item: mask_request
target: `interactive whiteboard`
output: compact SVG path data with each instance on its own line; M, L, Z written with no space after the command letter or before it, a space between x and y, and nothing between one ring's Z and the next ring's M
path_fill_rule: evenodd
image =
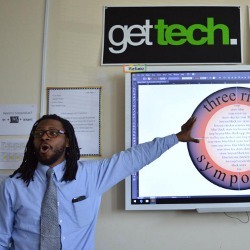
M128 147L166 135L179 132L182 124L191 116L197 116L197 121L193 130L193 136L200 139L200 144L188 143L180 143L172 148L151 164L126 179L126 209L139 210L163 210L195 209L200 212L215 211L250 211L250 205L250 87L250 67L241 65L229 66L155 66L147 67L146 72L132 72L126 73L126 147Z

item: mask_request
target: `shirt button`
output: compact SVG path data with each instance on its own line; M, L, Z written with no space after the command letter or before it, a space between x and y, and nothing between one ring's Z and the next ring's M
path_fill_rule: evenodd
M62 240L65 240L67 238L64 236L63 235Z
M62 224L63 220L60 220L59 223Z

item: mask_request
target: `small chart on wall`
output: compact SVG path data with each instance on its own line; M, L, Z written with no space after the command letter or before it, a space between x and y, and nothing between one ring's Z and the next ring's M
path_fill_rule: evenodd
M197 121L193 129L193 135L201 140L199 144L192 143L188 143L188 150L193 163L201 175L214 184L225 189L240 190L250 189L250 107L249 103L250 95L250 89L243 87L231 87L221 89L211 94L204 99L200 103L194 111L192 115L197 117Z

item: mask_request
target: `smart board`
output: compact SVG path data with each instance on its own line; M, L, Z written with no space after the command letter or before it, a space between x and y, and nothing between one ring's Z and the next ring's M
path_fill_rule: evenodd
M179 132L182 124L191 116L197 116L197 121L192 131L193 136L200 139L200 144L188 143L179 143L165 153L158 159L145 168L126 179L126 210L180 210L195 209L200 212L235 211L250 211L250 205L250 66L238 65L208 65L196 66L148 66L144 72L126 72L126 148L151 140L156 137L160 137L170 134Z

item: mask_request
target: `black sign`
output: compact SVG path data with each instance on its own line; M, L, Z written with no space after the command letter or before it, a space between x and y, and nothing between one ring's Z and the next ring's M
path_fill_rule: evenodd
M105 7L103 56L102 60L102 64L155 64L178 63L241 63L242 59L241 56L240 7L213 6L205 7L198 6L196 7L183 6L175 7Z

